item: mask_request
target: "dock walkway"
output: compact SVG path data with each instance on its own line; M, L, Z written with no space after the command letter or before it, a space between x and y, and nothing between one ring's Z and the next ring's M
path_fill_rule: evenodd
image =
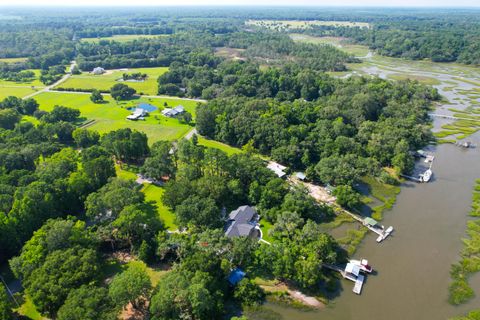
M356 277L348 273L342 268L340 266L327 264L323 264L323 267L325 267L329 269L340 273L344 279L350 280L351 281L355 283L353 288L352 291L357 294L361 294L362 289L365 278L364 275L360 274Z

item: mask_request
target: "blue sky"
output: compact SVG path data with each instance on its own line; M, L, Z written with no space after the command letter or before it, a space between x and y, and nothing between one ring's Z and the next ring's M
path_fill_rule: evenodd
M296 6L389 6L412 7L423 7L427 6L442 7L480 7L480 0L379 0L280 0L78 0L74 1L56 0L0 0L0 5L57 5L61 6L70 5L78 5L93 6L97 5L108 6L164 6L191 5L253 5Z

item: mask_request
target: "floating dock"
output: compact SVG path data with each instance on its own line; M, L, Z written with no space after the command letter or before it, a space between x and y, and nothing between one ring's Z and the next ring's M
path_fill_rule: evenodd
M359 269L358 266L356 266L350 263L348 263L345 268L340 267L335 265L323 264L323 266L334 271L336 271L340 273L344 279L350 280L350 281L354 282L354 286L352 289L353 292L359 295L361 293L364 281L365 281L365 276L361 274Z
M355 284L352 291L360 296L364 281L364 276L360 274L355 281Z

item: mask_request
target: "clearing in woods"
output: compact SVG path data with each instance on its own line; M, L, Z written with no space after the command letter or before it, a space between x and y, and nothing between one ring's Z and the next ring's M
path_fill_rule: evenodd
M370 24L365 22L343 21L331 21L309 20L249 20L244 23L247 25L262 27L279 30L292 29L305 29L309 28L313 26L322 26L345 27L352 27L369 28Z
M51 111L55 105L60 105L80 110L82 116L88 121L94 120L85 126L101 133L105 133L110 131L128 127L146 133L150 144L160 140L176 140L181 138L193 128L186 124L182 124L179 120L161 115L161 111L166 103L168 107L174 107L178 105L184 106L186 110L195 116L195 109L198 102L176 98L148 98L144 97L130 100L117 102L108 95L104 95L105 103L99 104L94 104L90 99L90 94L78 93L54 92L45 92L34 97L38 101L41 110ZM158 108L142 121L130 121L125 118L133 112L128 108L134 108L140 103L148 103Z
M97 89L103 91L109 91L112 86L118 83L123 83L135 89L138 94L152 95L156 95L158 91L158 85L157 81L158 77L168 71L168 67L155 67L153 68L139 68L108 70L102 75L95 75L89 72L83 72L78 75L72 75L68 80L64 82L56 88L70 89L74 89L78 91ZM147 78L143 81L119 81L122 77L124 73L130 74L137 73L147 74Z
M89 38L82 38L81 40L82 42L97 43L101 41L107 41L126 42L143 39L148 39L167 36L169 35L137 35L133 34L131 35L115 35L107 37Z

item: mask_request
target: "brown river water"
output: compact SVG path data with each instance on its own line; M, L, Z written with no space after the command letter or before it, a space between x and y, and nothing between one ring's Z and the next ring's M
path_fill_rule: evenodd
M418 320L428 320L445 319L463 314L474 308L480 308L480 274L473 275L469 283L478 295L468 303L458 307L451 306L448 302L448 288L451 279L449 273L451 264L458 261L470 209L474 180L480 177L480 137L478 133L466 139L475 142L479 147L472 149L465 149L452 145L431 146L428 150L436 156L432 169L434 173L431 183L422 184L407 182L402 185L402 189L393 208L385 213L382 224L386 226L394 225L395 230L392 237L380 244L375 241L376 235L369 233L357 250L355 258L367 258L378 274L368 276L361 295L357 295L352 292L353 282L342 280L342 292L323 310L306 312L269 303L264 306L276 312L281 319L302 320L324 319L329 320ZM444 86L455 84L459 91L472 89L472 85L454 80L446 71L426 75L448 82L436 86L452 103L437 108L437 113L448 114L448 107L463 108L466 106L451 101L457 97L465 98L455 90L443 91ZM435 118L433 127L437 129L448 120ZM388 70L378 69L377 75L388 74ZM414 72L414 70L401 70L405 72ZM368 73L372 73L372 68L368 68Z

